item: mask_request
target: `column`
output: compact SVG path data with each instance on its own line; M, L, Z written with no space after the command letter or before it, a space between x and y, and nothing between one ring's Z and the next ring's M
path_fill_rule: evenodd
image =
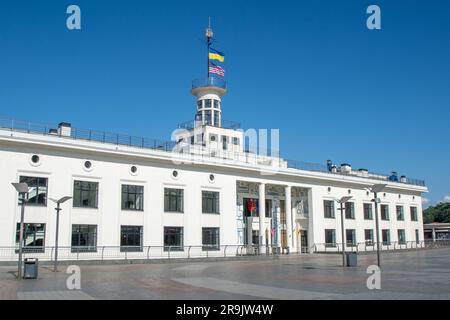
M433 242L436 242L436 235L435 228L432 228L432 238Z
M292 213L291 186L285 186L285 202L286 222L287 246L288 248L292 248L294 246L293 243L294 238L292 234Z
M265 218L265 185L264 183L260 183L259 188L259 245L262 246L264 245L264 236L265 230L263 222L264 222Z

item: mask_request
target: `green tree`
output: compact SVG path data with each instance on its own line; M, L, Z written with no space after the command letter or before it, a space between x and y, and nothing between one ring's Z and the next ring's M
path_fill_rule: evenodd
M431 206L426 209L423 211L423 215L424 223L440 222L441 223L450 223L450 203L448 202L441 202L435 206Z

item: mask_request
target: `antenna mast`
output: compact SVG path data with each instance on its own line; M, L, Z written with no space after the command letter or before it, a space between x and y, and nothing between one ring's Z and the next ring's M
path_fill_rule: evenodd
M207 54L207 72L208 84L209 86L210 78L209 68L210 64L209 55L210 49L212 42L213 36L213 32L211 26L211 17L209 17L208 20L209 20L208 27L206 30Z

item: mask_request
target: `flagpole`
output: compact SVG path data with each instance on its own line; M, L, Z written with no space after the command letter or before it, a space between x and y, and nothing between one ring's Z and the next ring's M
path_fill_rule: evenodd
M210 61L209 56L210 48L213 36L213 32L211 28L211 19L209 16L209 24L207 29L206 30L207 48L207 73L208 85L210 85L210 75L209 71Z

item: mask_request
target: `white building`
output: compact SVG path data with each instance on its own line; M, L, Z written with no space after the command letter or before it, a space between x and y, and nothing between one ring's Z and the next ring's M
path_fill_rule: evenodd
M308 252L338 250L341 242L340 212L336 200L344 196L353 197L346 205L344 229L348 250L373 250L376 239L373 194L365 190L375 184L387 184L379 195L380 237L384 248L419 246L423 240L421 196L427 189L423 181L409 179L403 176L373 174L364 169L355 170L349 165L316 165L289 161L273 156L265 156L245 151L245 136L237 124L224 121L221 114L221 99L226 93L225 81L215 78L193 82L192 93L197 99L196 121L183 124L174 135L174 141L166 142L73 128L67 123L61 123L56 130L45 126L3 119L0 124L0 191L2 195L0 221L0 260L17 260L18 230L20 211L18 195L10 182L27 182L30 190L25 212L25 251L44 258L52 258L55 241L55 206L49 199L68 195L74 198L62 205L59 241L61 259L84 258L131 258L229 255L249 252L247 245L261 245L263 252L277 252L287 248L290 252Z

